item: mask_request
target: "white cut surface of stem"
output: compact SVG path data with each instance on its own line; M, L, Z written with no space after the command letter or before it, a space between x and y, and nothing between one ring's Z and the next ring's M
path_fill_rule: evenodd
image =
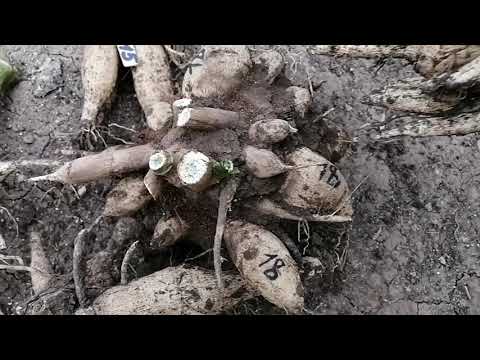
M191 117L191 108L184 108L180 113L178 116L177 125L178 127L182 127L186 125L190 119Z
M208 170L208 164L210 160L207 156L202 153L196 151L192 151L185 154L178 166L178 174L180 178L185 184L189 185L193 185L198 183L206 174Z
M173 107L179 110L181 110L190 106L192 102L193 101L189 98L183 98L173 102Z

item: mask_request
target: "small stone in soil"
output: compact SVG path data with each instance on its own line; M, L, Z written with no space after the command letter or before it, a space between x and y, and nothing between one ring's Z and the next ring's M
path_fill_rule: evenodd
M33 136L34 135L28 134L27 134L23 136L23 141L27 144L32 144L35 140Z
M62 62L58 59L47 58L40 68L38 74L35 78L34 83L35 88L33 92L34 96L38 98L44 97L55 90L62 86L64 81L63 78Z
M87 189L86 190L86 186L81 186L83 187L80 187L78 191L77 190L79 197L81 197L85 194Z

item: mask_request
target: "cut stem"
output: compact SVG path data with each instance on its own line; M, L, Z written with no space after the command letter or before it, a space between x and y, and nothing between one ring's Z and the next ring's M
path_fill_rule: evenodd
M241 120L240 114L236 112L213 108L204 107L200 108L194 108L186 107L178 115L176 126L179 127L184 127L199 130L213 130L229 128L237 128L245 124Z

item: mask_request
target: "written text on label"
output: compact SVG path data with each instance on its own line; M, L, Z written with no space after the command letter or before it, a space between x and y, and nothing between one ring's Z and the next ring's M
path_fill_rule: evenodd
M138 65L138 59L136 49L134 45L117 45L117 47L122 63L124 67L132 67Z

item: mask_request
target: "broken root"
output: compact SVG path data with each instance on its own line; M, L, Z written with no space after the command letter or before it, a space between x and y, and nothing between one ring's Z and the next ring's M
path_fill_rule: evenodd
M85 242L86 238L90 233L94 227L98 224L103 217L101 214L89 227L84 229L80 231L74 241L73 262L73 276L75 287L75 292L79 303L82 308L86 305L85 289L83 269L83 261Z
M214 246L213 250L214 258L214 265L218 288L223 291L224 286L221 274L221 248L224 231L225 227L227 212L234 197L239 183L239 178L231 178L225 185L220 194L217 220L216 231L214 239Z

